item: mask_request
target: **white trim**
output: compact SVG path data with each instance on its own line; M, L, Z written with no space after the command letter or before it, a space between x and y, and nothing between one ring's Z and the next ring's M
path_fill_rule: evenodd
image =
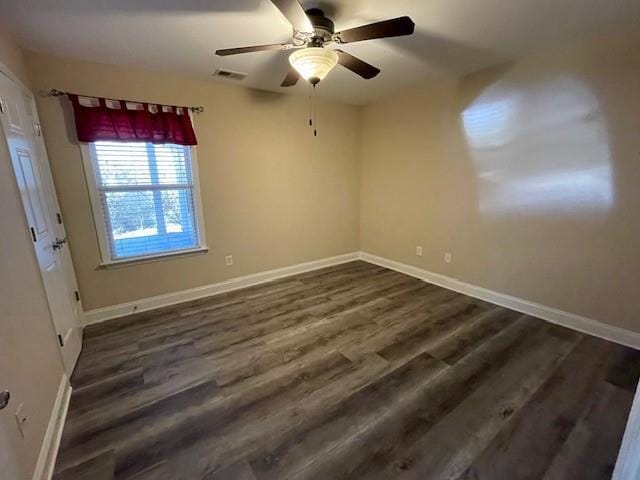
M102 211L102 207L96 181L96 174L90 150L90 145L86 143L79 143L84 170L86 183L88 189L94 222L95 230L100 250L102 263L110 261L108 241L108 233L106 229L105 220Z
M303 263L263 272L234 278L218 283L203 286L148 298L122 304L86 311L84 317L86 326L134 313L155 309L219 294L267 282L282 278L331 266L354 261L359 259L359 253L355 252Z
M198 255L208 253L209 249L206 247L199 247L192 249L167 252L159 254L155 254L115 261L104 263L100 263L98 267L108 269L117 268L164 260L169 260L178 257Z
M620 449L612 478L612 480L637 480L640 476L640 388L637 388Z
M93 145L85 142L79 142L86 182L88 189L93 216L95 229L101 255L100 267L120 266L140 262L147 263L156 259L160 260L169 256L176 256L182 254L192 254L196 252L202 253L208 251L201 197L198 165L196 148L192 146L186 147L186 154L191 165L192 187L192 197L197 234L198 246L187 250L180 250L114 260L111 257L109 242L109 233L106 226L108 219L104 216L102 201L97 183L96 166L96 156L94 152ZM170 188L172 185L162 185L161 188ZM141 189L145 186L138 186L134 189Z
M426 282L526 314L591 335L636 349L640 349L640 334L579 315L571 313L516 297L474 285L440 274L364 252L360 252L360 259L367 262L406 274L420 279Z
M197 156L197 150L196 146L191 146L189 149L191 161L192 180L193 184L194 207L197 224L197 231L199 246L203 249L207 249L206 232L202 202L201 197L201 193L199 168L199 164ZM195 132L195 124L192 110L187 110L191 120Z
M66 418L69 406L72 389L66 374L64 374L61 379L55 402L45 434L32 479L35 480L50 480L52 476Z

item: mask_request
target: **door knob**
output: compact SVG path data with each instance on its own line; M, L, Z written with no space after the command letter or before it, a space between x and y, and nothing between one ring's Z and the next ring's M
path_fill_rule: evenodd
M8 391L4 391L0 392L0 410L4 409L9 403L10 399L10 392Z
M56 250L61 249L63 245L67 243L67 239L66 238L62 238L62 239L56 237L56 239L52 246L54 250Z

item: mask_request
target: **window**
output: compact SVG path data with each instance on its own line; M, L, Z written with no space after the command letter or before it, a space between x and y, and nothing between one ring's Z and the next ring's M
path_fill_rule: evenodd
M99 141L86 145L84 154L87 177L90 188L95 219L104 264L117 263L206 249L204 241L196 168L190 147L171 144L156 144L140 142L121 142Z

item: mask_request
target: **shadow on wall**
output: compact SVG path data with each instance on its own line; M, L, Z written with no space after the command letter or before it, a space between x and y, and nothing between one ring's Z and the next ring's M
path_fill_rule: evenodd
M219 0L215 1L205 0L182 0L178 2L151 0L138 0L134 2L127 0L111 0L107 2L102 2L103 15L123 13L135 14L148 12L157 13L191 12L210 13L233 13L257 10L260 6L262 0ZM38 8L58 13L67 11L75 14L95 11L95 3L84 0L72 0L64 2L54 1L39 2Z
M473 72L490 65L494 65L505 61L505 55L486 49L463 44L454 40L445 38L417 28L415 33L408 37L402 37L383 40L398 50L405 52L422 63L439 68L446 72L461 75Z
M65 129L67 136L67 141L74 145L79 145L79 143L75 126L75 121L73 108L71 103L67 96L62 96L55 98L50 98L45 96L43 97L49 101L58 102L63 113ZM45 92L40 92L41 97Z
M553 212L557 214L606 213L614 204L615 192L610 150L604 118L597 98L588 84L568 73L560 73L532 78L532 73L518 70L520 66L511 64L495 70L492 78L488 80L462 109L461 121L471 159L476 172L479 210L482 215L497 215L513 213L542 214Z

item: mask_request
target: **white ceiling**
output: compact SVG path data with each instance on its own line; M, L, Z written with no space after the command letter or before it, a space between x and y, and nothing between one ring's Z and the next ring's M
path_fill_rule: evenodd
M287 70L287 52L262 52L224 58L212 55L215 49L289 41L292 28L268 0L0 0L0 24L17 36L24 46L39 51L62 56L176 72L223 82L210 76L217 67L249 73L243 85L267 90L306 93L306 86L301 83L293 89L281 89L279 85ZM365 104L444 70L459 73L466 73L517 57L545 44L623 25L640 24L640 0L333 0L328 2L303 0L304 8L320 6L334 19L337 30L404 15L410 15L416 23L416 34L410 37L370 41L347 45L343 49L382 69L382 73L374 79L366 81L341 68L336 68L318 88L321 96L348 103Z

